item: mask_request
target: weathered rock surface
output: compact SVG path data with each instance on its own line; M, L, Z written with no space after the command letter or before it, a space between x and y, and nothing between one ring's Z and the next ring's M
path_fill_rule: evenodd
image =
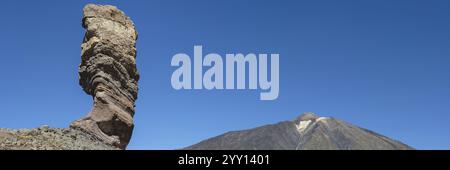
M49 128L48 126L32 129L21 129L17 130L7 129L0 129L0 150L106 150L125 149L129 142L132 134L133 128L134 104L137 98L139 74L136 68L136 52L135 43L137 39L137 34L133 22L121 11L113 6L88 4L83 10L83 15L82 24L86 31L82 46L81 62L79 69L79 82L85 92L93 97L94 102L92 110L86 117L72 123L69 128Z
M135 102L137 98L139 74L136 67L136 51L135 44L138 36L133 23L122 11L113 6L88 4L83 10L83 14L82 25L86 31L82 46L81 59L81 63L79 67L79 83L87 94L92 95L94 101L92 110L86 117L76 121L71 124L71 128L78 129L93 135L105 142L112 145L125 149L130 140L134 126L133 121Z
M101 141L94 136L88 134L78 130L69 128L50 128L47 126L41 126L43 127L32 129L21 129L17 130L5 129L0 129L0 150L118 150L119 148L106 144Z
M202 149L213 150L302 150L390 150L404 150L413 148L400 142L381 135L366 129L364 129L334 118L324 117L319 117L312 113L306 113L291 121L286 121L271 125L262 126L252 129L239 131L229 132L219 136L211 138L194 145L184 148L190 150Z

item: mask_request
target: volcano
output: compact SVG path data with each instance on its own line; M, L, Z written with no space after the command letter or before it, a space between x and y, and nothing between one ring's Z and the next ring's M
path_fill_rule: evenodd
M313 113L309 112L301 115L297 118L291 121L285 121L274 124L268 125L246 130L229 132L203 141L183 149L188 150L410 150L414 148L400 142L374 132L351 124L331 117L319 117Z

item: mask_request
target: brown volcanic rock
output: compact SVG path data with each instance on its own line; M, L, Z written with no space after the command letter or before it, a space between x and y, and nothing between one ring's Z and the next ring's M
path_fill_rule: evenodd
M136 50L135 45L137 38L137 34L133 22L121 11L114 6L89 4L84 7L82 24L86 31L82 46L81 62L79 69L79 82L86 93L93 96L94 104L92 111L85 117L72 123L70 127L92 134L106 143L125 149L129 142L131 137L133 128L134 104L137 98L139 74L136 67Z

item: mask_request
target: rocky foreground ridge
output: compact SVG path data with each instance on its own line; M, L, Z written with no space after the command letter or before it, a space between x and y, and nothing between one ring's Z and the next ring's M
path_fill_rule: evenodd
M80 130L75 129L71 128L50 128L47 126L42 126L42 127L31 129L19 129L17 130L0 128L0 150L118 150L119 148L109 145L103 142L94 136L88 134Z

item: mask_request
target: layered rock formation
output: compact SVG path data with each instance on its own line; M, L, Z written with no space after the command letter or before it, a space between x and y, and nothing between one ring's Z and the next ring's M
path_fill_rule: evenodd
M125 14L114 6L88 4L83 10L83 14L82 25L86 31L82 46L81 59L81 63L79 67L79 83L87 94L92 95L94 101L92 110L86 117L76 121L71 124L71 128L78 129L91 134L102 140L106 143L125 149L130 140L134 126L133 121L135 102L137 98L139 74L136 67L136 51L135 44L138 36L133 23Z
M405 150L413 148L398 141L389 138L366 129L358 127L337 119L329 117L321 117L317 116L313 113L306 113L291 121L286 121L275 124L258 127L253 129L230 132L224 134L201 142L186 148L190 150L202 149L213 150L276 150L379 150L383 149L394 150Z

